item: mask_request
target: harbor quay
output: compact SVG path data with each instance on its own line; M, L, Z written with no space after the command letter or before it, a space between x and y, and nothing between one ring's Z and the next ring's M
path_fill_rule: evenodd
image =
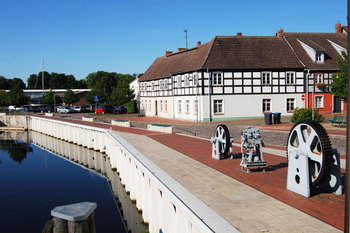
M139 128L114 125L103 120L91 122L65 117L37 117L29 116L23 121L24 127L87 147L96 150L106 153L111 161L111 166L118 171L123 185L142 213L145 222L149 224L150 232L208 232L342 232L344 223L344 195L338 195L322 193L307 198L286 189L288 163L286 156L286 148L282 145L264 145L264 157L269 165L265 172L258 172L246 173L241 171L240 164L240 147L238 138L234 138L232 151L233 159L215 160L211 157L212 145L208 137L181 133L157 132ZM259 126L263 132L281 132L286 125L282 124L279 129L265 126ZM331 134L339 137L344 137L343 132L334 130ZM345 157L341 152L341 160L344 165ZM342 164L341 168L342 176L346 172ZM285 130L288 135L289 125ZM198 124L198 128L204 125Z

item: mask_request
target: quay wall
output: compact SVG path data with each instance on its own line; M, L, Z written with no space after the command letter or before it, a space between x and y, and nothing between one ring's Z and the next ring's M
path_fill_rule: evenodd
M3 114L0 114L0 127L6 125L4 126L19 127L27 129L28 127L28 116L22 115L6 115L5 113L1 113Z
M117 134L111 130L104 129L44 118L28 116L27 120L28 129L35 131L91 149L105 153L110 162L111 168L116 170L119 174L122 184L132 200L136 202L136 206L142 213L143 220L149 224L149 230L151 233L168 232L198 233L203 232L220 232L224 233L235 232L239 232L230 224L167 174L126 141Z

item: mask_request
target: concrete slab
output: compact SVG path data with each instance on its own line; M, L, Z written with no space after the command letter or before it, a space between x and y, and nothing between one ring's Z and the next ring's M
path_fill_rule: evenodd
M86 219L96 208L98 204L91 202L80 202L82 203L78 203L67 205L55 207L51 212L51 216L70 221L82 221Z

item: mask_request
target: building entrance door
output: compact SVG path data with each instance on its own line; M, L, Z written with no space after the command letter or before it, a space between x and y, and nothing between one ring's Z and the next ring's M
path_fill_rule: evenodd
M157 101L155 101L155 115L158 116L158 108Z
M340 113L341 111L341 101L340 97L336 96L334 96L333 101L333 112L336 113Z

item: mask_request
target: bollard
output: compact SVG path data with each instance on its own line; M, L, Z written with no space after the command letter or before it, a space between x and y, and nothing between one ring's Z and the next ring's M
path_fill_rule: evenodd
M96 203L88 202L77 203L68 205L55 207L51 212L54 220L53 233L96 233L94 215L94 211L98 205Z

